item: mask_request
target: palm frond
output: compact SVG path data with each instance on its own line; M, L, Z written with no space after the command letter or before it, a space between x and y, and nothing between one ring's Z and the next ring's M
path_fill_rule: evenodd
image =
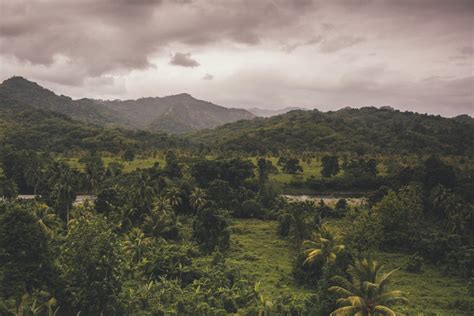
M374 312L377 312L375 313L380 314L386 316L396 316L396 314L393 310L388 307L380 305L378 305L374 308Z
M337 309L330 314L330 316L352 316L359 312L360 312L360 308L355 306L346 306Z

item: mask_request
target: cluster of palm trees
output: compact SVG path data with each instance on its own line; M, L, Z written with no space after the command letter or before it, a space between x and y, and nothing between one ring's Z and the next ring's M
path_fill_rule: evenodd
M387 273L382 273L383 265L370 258L356 259L353 265L349 265L347 271L349 278L338 276L333 277L331 281L335 284L327 289L340 297L336 302L339 307L331 313L331 316L369 316L373 315L388 316L396 316L396 312L390 308L395 304L407 302L407 298L402 291L394 290L390 290L388 286L392 276L398 269L394 269ZM312 265L317 263L330 265L335 263L337 256L345 247L341 244L339 235L328 227L328 225L322 225L313 240L304 241L306 248L306 258L303 264L308 264Z

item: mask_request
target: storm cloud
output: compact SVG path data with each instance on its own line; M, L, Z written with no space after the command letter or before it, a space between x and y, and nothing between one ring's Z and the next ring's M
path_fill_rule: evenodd
M278 0L190 0L186 1L170 0L1 0L0 21L0 79L22 75L58 92L78 97L123 98L162 95L184 92L227 106L279 108L285 106L319 107L323 109L334 109L344 106L389 105L403 109L451 116L463 113L474 115L473 79L473 36L474 2L469 0L428 0L408 1L370 0L348 1ZM202 73L189 69L198 66Z

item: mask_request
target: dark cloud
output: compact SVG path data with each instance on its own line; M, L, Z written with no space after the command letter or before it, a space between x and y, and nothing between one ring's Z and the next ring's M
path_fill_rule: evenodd
M279 106L310 104L308 100L322 98L326 104L347 105L352 100L358 105L367 105L372 102L410 105L418 109L432 108L434 112L472 111L473 106L468 63L473 63L472 22L474 18L474 0L359 0L355 1L291 0L65 0L0 0L0 79L19 74L46 82L74 87L74 94L84 91L97 91L97 85L113 93L125 93L124 82L132 84L138 74L158 69L151 78L166 76L166 63L193 68L200 64L189 54L177 53L168 61L170 52L195 52L211 74L202 79L213 79L213 89L220 82L227 82L221 89L223 94L235 93L235 106L254 101L259 105L272 104ZM183 83L195 80L210 88L198 75L192 78L175 78L177 87L184 90ZM240 72L247 72L243 81L239 76ZM218 93L209 89L209 96ZM452 110L441 108L450 104Z
M179 52L174 54L171 59L169 63L172 65L185 67L189 67L193 68L194 67L198 67L200 64L195 60L191 58L191 54L189 53L179 53Z

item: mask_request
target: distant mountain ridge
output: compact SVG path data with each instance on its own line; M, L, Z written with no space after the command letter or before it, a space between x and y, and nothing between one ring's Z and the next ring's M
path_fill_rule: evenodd
M310 109L298 107L287 107L279 109L274 110L272 109L265 109L259 108L253 107L255 108L251 108L245 109L258 117L270 117L287 113L291 111L298 110L310 110Z
M187 93L164 97L153 97L134 100L118 100L108 101L89 99L85 98L76 100L66 96L60 96L49 90L44 88L37 84L21 77L13 77L0 84L0 93L10 98L39 109L48 110L64 114L73 119L101 126L112 126L133 129L142 129L156 132L183 133L204 129L213 128L223 124L248 119L256 117L251 113L242 109L227 108L208 102L196 99Z
M251 119L255 116L244 109L227 108L205 101L196 99L186 93L164 97L144 98L134 100L116 101L101 101L100 103L106 107L123 115L126 119L139 128L155 131L163 130L175 133L183 133L195 130L213 128L223 124L233 122L244 119Z

